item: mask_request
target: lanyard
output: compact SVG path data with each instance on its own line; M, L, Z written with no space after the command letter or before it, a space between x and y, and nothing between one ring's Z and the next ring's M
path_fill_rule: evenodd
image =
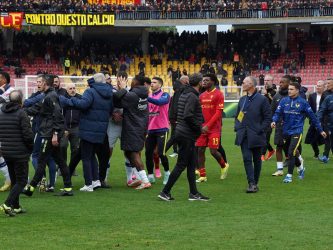
M246 99L243 104L241 110L241 112L243 112L246 104L248 102L250 102L250 98L251 97L247 96ZM255 93L251 101L254 100L255 96L256 97L258 93L259 92ZM248 107L250 104L250 103L247 105L247 109Z

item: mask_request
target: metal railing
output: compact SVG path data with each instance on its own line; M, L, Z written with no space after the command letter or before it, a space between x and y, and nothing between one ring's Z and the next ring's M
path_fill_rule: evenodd
M244 10L216 10L194 11L170 11L166 12L160 11L117 11L115 14L115 20L153 20L176 19L221 19L244 18L276 18L299 17L312 17L329 16L333 16L333 7L326 7L324 8L313 8L309 9L303 8L279 10L280 9L262 10L256 10L252 9Z
M36 86L37 75L26 75L24 78L14 79L14 85L15 89L22 90L25 99L29 97L33 93L37 91L37 84ZM82 94L87 87L87 79L92 76L59 76L61 83L62 87L65 87L67 83L74 83L76 87L76 91L81 94ZM220 90L223 91L225 98L226 102L237 102L242 95L247 94L243 90L242 86L219 86ZM316 91L316 85L301 85L308 89L307 94L312 93ZM173 88L170 86L164 86L162 91L168 92L171 96L173 93ZM116 83L116 77L112 76L111 78L114 86ZM257 90L262 90L265 86L257 86ZM133 77L129 77L129 82L130 82Z
M116 20L155 20L178 19L222 19L263 18L276 18L299 17L310 17L333 16L333 7L324 7L322 8L304 8L282 9L271 9L267 10L253 9L247 9L231 10L221 9L199 10L172 11L152 10L116 10L115 12L99 11L75 11L74 9L69 11L60 11L55 9L41 10L33 10L35 11L27 10L23 12L28 13L101 13L99 12L114 14Z

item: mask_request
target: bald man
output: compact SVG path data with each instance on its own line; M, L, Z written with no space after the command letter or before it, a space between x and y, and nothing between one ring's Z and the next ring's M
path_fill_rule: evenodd
M67 151L68 143L70 143L71 155L71 160L77 154L79 154L78 147L79 149L79 126L78 128L80 117L80 110L77 108L68 106L63 109L63 113L65 120L65 128L64 135L61 140L60 144L61 150L62 155L66 163L67 161ZM76 87L74 83L67 83L66 86L66 93L64 96L69 99L73 97L81 98L81 95L76 92Z

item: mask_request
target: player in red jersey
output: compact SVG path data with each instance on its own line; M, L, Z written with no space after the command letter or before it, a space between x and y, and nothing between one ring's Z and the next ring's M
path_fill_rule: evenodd
M219 164L221 168L221 179L225 179L227 175L227 171L229 166L224 160L221 154L218 150L220 144L221 132L221 122L224 105L224 97L221 91L215 87L218 83L218 80L215 74L207 74L203 76L202 87L207 90L200 95L200 103L202 108L202 112L204 117L204 122L201 136L197 139L196 144L198 148L198 160L200 177L196 182L203 182L207 181L205 166L205 153L206 147L209 147L211 155L216 159Z

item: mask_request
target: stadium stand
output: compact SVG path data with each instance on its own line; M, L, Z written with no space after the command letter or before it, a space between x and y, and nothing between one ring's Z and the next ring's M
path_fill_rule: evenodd
M225 76L230 86L239 86L245 75L251 74L257 76L268 73L278 78L285 74L283 67L286 60L288 64L288 72L302 77L304 84L313 84L318 80L333 74L333 71L329 65L333 58L332 43L328 43L328 29L321 31L311 29L309 34L297 31L288 35L288 48L282 52L278 43L273 43L273 32L264 30L258 31L239 30L224 32L218 32L216 49L208 45L208 34L183 32L182 34L172 33L159 33L153 32L149 34L149 47L148 54L143 55L140 47L134 44L141 44L133 40L133 44L119 47L113 46L107 41L94 40L93 42L84 39L76 45L70 36L58 33L51 34L19 32L15 34L13 51L8 51L0 58L0 62L4 69L17 79L25 74L32 75L45 72L60 75L64 74L64 61L67 57L71 62L69 74L74 76L89 75L102 71L107 72L111 75L116 75L117 71L124 70L130 75L144 74L150 77L159 76L164 80L167 86L172 86L172 82L182 74L191 74L195 72L212 72L217 73L220 79ZM300 68L299 54L302 49L305 54L305 67ZM297 66L292 70L292 61ZM22 72L18 75L18 69Z
M7 12L12 11L33 12L52 13L56 12L67 13L90 13L113 12L117 14L115 19L128 19L132 15L119 15L122 13L145 12L150 11L157 12L148 14L144 13L140 18L151 19L178 18L177 12L183 12L183 18L245 18L252 17L256 18L296 16L309 16L332 15L332 2L324 0L314 1L309 0L305 1L235 1L219 1L215 0L209 1L185 1L181 0L163 1L156 1L148 0L141 4L141 1L135 1L130 4L116 4L110 0L85 0L81 1L75 0L57 0L53 1L43 0L34 1L24 0L6 0L0 2L0 12Z

